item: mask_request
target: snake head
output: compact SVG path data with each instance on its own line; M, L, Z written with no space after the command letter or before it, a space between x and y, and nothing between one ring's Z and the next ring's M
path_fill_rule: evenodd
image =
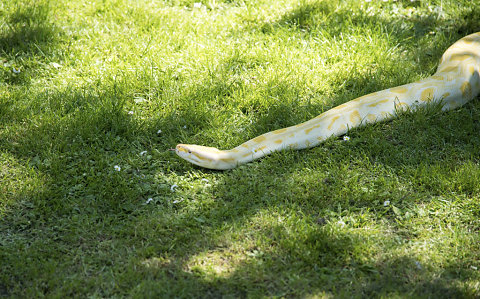
M222 170L234 168L236 166L235 159L231 157L226 151L222 151L216 148L196 145L178 144L175 150L176 154L187 161L199 166L211 169L215 169Z

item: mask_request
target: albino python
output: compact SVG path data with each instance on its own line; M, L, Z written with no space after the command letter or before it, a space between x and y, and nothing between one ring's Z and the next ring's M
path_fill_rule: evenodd
M463 105L478 95L480 88L480 32L466 36L448 48L442 56L436 74L416 82L372 93L355 99L329 110L306 122L293 126L266 133L250 140L230 150L220 150L216 148L196 145L178 144L175 150L177 155L192 163L206 168L223 170L233 168L241 164L260 158L273 152L288 148L293 149L301 149L313 147L332 136L339 136L345 134L347 130L362 125L382 121L394 117L399 108L404 109L409 107L413 109L433 101L440 102L443 106L442 110L450 110Z

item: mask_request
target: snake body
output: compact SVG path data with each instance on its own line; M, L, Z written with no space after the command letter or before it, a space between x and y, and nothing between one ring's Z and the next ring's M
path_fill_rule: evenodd
M224 170L229 169L262 157L276 151L287 149L302 149L316 146L329 137L342 135L352 128L389 119L395 116L399 109L414 108L433 102L441 102L443 110L450 110L461 106L477 96L480 90L480 32L464 37L449 47L442 56L436 73L429 77L416 82L387 89L369 94L355 99L331 109L308 121L289 127L266 133L250 140L230 150L220 150L216 148L197 145L178 144L175 150L178 156L192 163L205 168Z

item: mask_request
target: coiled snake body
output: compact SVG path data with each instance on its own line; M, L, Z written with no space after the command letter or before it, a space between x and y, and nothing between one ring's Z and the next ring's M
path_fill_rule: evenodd
M395 116L397 110L410 107L414 109L433 101L441 102L444 110L450 110L461 106L477 96L480 90L480 32L466 36L448 48L442 56L436 74L416 82L372 93L355 99L331 109L306 122L293 126L266 133L250 140L230 150L220 150L216 148L196 145L178 144L175 150L178 156L192 163L206 168L223 170L233 168L241 164L260 158L273 152L288 148L295 149L302 149L316 146L329 137L343 135L350 129L358 126L390 119Z

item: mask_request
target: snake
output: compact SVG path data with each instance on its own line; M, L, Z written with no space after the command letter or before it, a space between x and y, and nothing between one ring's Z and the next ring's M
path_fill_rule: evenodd
M190 144L178 144L175 149L176 154L187 161L199 166L210 169L222 170L231 169L265 156L273 152L288 149L293 149L297 150L314 147L331 137L345 135L350 129L369 124L389 120L398 115L400 110L409 109L417 109L430 103L440 103L443 111L451 110L463 105L477 96L480 90L480 31L466 36L452 44L442 55L439 64L435 73L429 77L407 84L398 86L375 92L359 97L335 107L309 120L299 124L266 133L249 140L230 150L222 150L212 147Z

